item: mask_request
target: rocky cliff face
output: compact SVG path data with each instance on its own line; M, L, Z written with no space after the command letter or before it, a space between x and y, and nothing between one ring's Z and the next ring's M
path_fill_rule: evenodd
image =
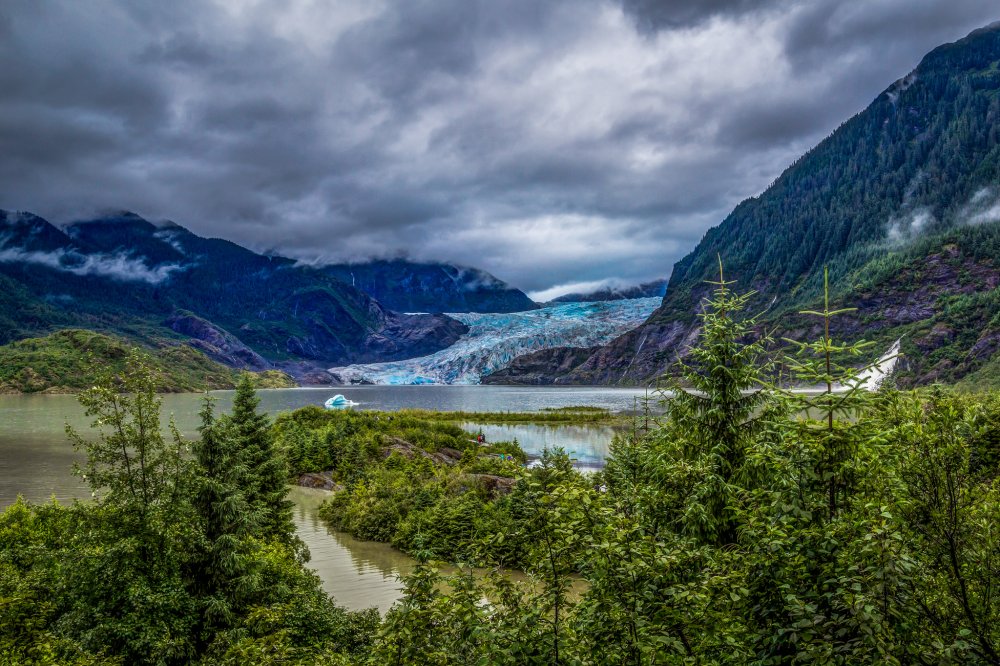
M561 378L568 375L573 369L580 365L597 351L597 347L582 348L566 347L558 347L553 349L542 350L516 358L511 365L481 378L481 384L493 384L548 385L559 383Z
M170 329L189 338L188 344L204 353L211 358L230 367L258 371L272 369L273 365L233 336L207 321L191 314L176 313L164 322Z

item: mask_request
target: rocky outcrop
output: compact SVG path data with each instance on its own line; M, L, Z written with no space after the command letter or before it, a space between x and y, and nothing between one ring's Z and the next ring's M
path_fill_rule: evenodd
M498 384L565 385L590 385L613 384L640 385L664 372L695 340L699 329L695 325L674 321L663 324L647 323L618 337L606 346L586 349L580 348L557 348L544 350L517 359L506 369L484 378L484 383Z
M648 323L620 337L598 350L557 383L574 384L623 384L634 385L644 383L664 372L695 341L699 330L695 324L672 321L664 324Z
M983 332L969 351L968 358L983 361L990 358L1000 350L1000 330L985 330Z
M323 386L338 385L342 383L339 378L329 372L322 363L306 361L283 361L275 364L275 366L292 377L299 384L303 386Z
M272 369L274 366L240 341L237 337L225 331L208 321L189 313L176 313L163 323L172 330L189 337L188 344L204 353L214 360L231 367L256 371Z
M305 473L300 475L297 480L297 485L302 487L326 490L335 492L343 489L343 486L335 482L331 471L326 471L315 473Z
M470 474L466 476L473 481L492 498L509 494L517 483L517 479L509 477L505 477L487 474Z
M469 331L468 326L450 317L439 314L410 315L393 312L388 312L381 330L370 335L366 341L367 354L356 362L368 362L396 360L427 355L451 346L463 335Z
M390 437L382 449L383 458L388 458L395 454L407 459L422 458L430 460L437 464L450 466L459 462L463 455L461 451L445 447L433 452L427 451L416 445L397 437Z
M518 357L507 367L485 376L481 380L482 384L550 385L560 378L565 377L597 351L597 347L584 348L564 347L557 347L539 351Z

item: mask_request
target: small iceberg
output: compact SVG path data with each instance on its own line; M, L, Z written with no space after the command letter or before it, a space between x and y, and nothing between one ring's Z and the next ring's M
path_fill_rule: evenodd
M346 398L341 394L337 394L326 401L324 405L326 409L342 409L354 406L357 403Z

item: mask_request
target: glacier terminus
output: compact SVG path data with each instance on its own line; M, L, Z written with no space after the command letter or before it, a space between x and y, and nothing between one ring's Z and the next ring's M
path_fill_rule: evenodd
M561 303L540 309L514 313L456 313L448 315L470 327L470 331L448 348L426 356L399 361L351 365L329 369L345 383L363 383L391 385L448 384L479 384L482 377L508 366L516 357L543 349L562 346L587 347L604 344L642 323L662 302L660 297L597 302Z

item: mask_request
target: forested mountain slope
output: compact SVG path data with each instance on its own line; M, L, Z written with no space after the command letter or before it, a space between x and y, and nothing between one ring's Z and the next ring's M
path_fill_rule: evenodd
M361 263L326 265L322 271L367 293L387 307L400 312L423 312L440 313L455 312L510 313L537 309L537 305L526 294L482 270L443 263L426 263L397 259L393 260L377 260Z
M122 374L128 362L130 345L126 341L91 331L76 329L64 329L41 338L30 338L0 346L0 393L62 393L83 391L99 382L99 374L106 371ZM186 344L172 343L145 350L158 392L186 392L236 388L239 372L214 361ZM277 370L266 370L252 375L255 385L261 388L282 388L296 386L287 375Z
M841 319L839 333L885 340L901 335L907 359L900 376L904 383L957 379L986 365L996 350L1000 324L996 319L1000 256L997 227L1000 208L1000 22L930 52L913 72L891 85L865 109L787 169L763 194L740 203L720 225L710 230L691 254L675 264L662 305L642 326L593 353L571 371L548 379L562 383L643 383L663 372L692 339L699 303L722 257L729 277L743 290L757 289L756 306L770 309L764 319L794 337L814 334L794 312L818 301L824 266L828 264L838 303L859 307L857 314ZM547 352L539 352L530 360L535 379Z
M390 310L362 292L314 268L299 265L291 259L261 255L224 240L202 238L177 225L154 225L134 214L126 213L75 223L61 229L30 213L0 213L0 344L69 326L102 330L149 342L165 337L187 339L214 358L230 365L262 370L278 362L296 371L296 363L331 365L337 363L401 359L431 353L452 344L468 328L443 315L405 315Z

